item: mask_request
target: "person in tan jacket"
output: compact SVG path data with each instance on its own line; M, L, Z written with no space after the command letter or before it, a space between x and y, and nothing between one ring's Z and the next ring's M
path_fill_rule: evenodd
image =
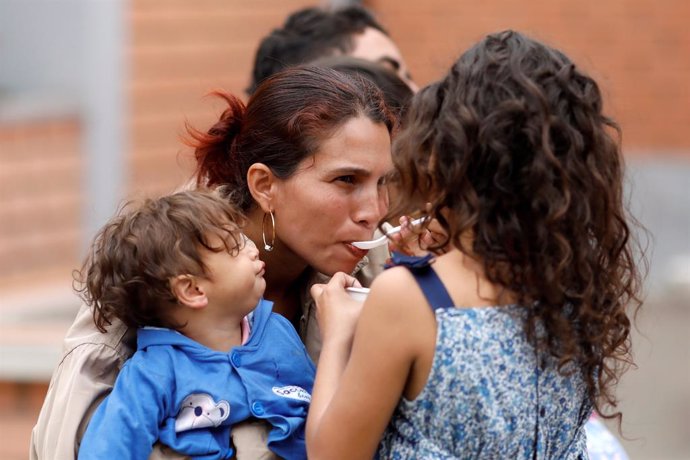
M355 272L366 285L385 257L377 256L378 264L366 259L367 252L351 246L353 241L370 239L387 206L385 181L391 171L390 136L394 121L377 88L367 80L354 78L329 69L307 67L286 70L264 81L246 105L230 95L219 94L229 105L216 123L205 132L190 131L198 162L197 183L203 186L227 186L234 191L233 200L249 216L245 232L257 245L266 264L266 299L275 302L274 311L291 320L314 360L318 359L320 343L313 304L307 290L315 282L321 282L336 271ZM32 434L31 459L74 458L92 412L109 392L122 365L134 351L135 332L115 320L104 334L95 329L90 308L83 306L64 341L62 358L52 378L46 399ZM262 441L267 432L262 425L258 442L256 421L234 430L233 439L238 458L272 458ZM176 458L167 448L159 446L151 458Z
M47 395L31 437L30 460L73 458L92 413L109 392L120 368L136 349L135 331L130 330L118 321L114 321L105 335L93 327L92 310L82 305L64 340L61 357L52 377ZM260 82L283 68L338 54L357 56L389 67L415 90L405 63L397 47L371 13L361 7L356 6L334 11L318 8L305 8L290 15L282 26L265 37L258 48L251 78L250 92L254 92ZM330 277L310 264L295 272L300 274L289 283L275 289L285 292L291 303L298 306L299 316L294 322L312 358L317 359L320 349L320 338L313 301L309 293L311 284L326 282ZM267 429L263 423L250 421L237 426L232 435L240 459L254 459L273 458L266 446ZM389 254L385 246L371 251L356 264L351 273L367 287L380 271ZM158 444L151 458L166 459L185 458ZM309 213L305 212L302 219L309 222ZM276 236L280 240L280 229Z

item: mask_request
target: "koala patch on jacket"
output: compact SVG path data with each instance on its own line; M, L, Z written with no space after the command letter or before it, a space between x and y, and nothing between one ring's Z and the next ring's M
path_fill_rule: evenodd
M223 400L216 403L210 395L203 393L189 394L183 401L176 417L175 428L175 432L180 432L198 428L216 427L220 425L223 421L227 419L230 413L230 406L228 402Z

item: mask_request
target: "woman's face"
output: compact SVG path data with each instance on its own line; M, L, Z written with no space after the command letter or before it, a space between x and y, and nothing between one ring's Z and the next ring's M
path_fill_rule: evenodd
M291 177L277 184L278 189L273 202L277 236L283 246L318 271L327 274L332 274L338 271L351 272L359 260L368 252L352 247L351 242L371 239L376 226L386 211L388 204L385 180L392 171L390 136L384 124L373 122L364 115L349 120L338 129L333 136L323 141L314 156L304 159Z

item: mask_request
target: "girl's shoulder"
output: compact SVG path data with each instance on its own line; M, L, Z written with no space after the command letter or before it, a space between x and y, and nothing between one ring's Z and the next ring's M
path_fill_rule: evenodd
M372 290L376 282L380 286L384 285L389 288L393 287L397 284L401 288L410 288L412 291L417 285L415 277L430 270L431 265L435 262L435 257L431 254L424 256L409 256L394 252L385 266L385 270L376 278L372 284Z
M371 291L370 296L380 297L380 294L384 294L384 299L395 300L409 300L409 295L419 290L417 284L413 275L408 268L401 266L392 266L384 271L375 278L371 286Z
M476 272L469 270L461 265L457 260L448 259L449 255L435 256L431 254L422 257L416 256L408 256L394 253L386 271L377 278L372 288L384 289L395 296L396 300L404 304L423 301L427 309L430 302L436 307L446 307L468 305L474 305L465 301L466 291L475 291L470 287L475 285L477 280Z
M421 323L433 324L434 313L430 307L426 297L417 282L409 267L395 266L386 270L373 280L371 289L364 306L364 311L370 310L380 323L392 328L397 326L401 330L418 330L417 326Z

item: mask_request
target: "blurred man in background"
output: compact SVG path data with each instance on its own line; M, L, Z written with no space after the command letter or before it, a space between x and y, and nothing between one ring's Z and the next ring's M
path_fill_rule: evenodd
M362 7L354 6L342 9L330 10L314 7L296 11L287 18L283 26L274 30L260 42L255 58L248 94L252 94L260 81L287 67L312 62L321 58L339 55L345 55L378 63L394 72L414 91L418 89L398 48L388 35L386 31L376 20L371 13Z

